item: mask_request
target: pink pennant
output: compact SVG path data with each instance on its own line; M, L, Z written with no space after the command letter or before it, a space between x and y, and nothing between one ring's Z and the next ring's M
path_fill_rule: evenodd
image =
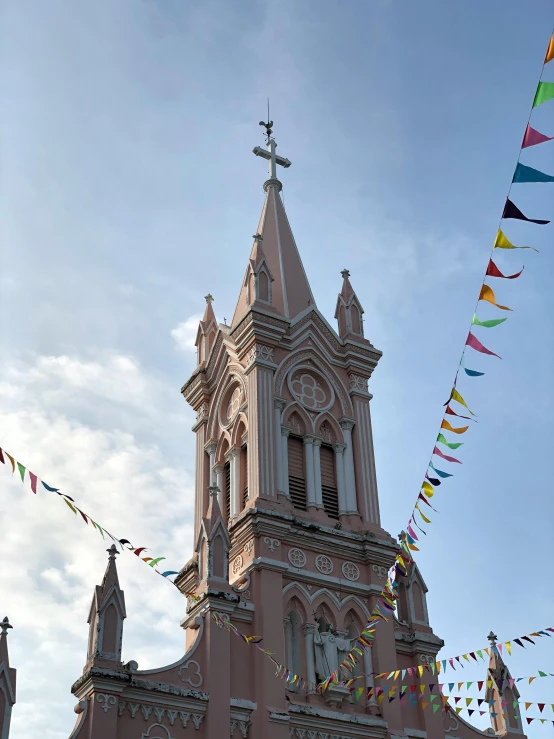
M525 132L522 145L522 149L552 140L554 140L554 137L548 137L533 128L528 124Z
M411 537L415 539L417 542L418 538L417 535L416 535L411 526L412 525L408 525L407 528L407 530Z
M495 353L489 350L470 332L468 335L466 342L466 345L480 352L488 355L495 356L501 359L501 357Z
M34 494L38 493L37 492L36 485L37 487L37 476L29 470L28 473L30 478L31 484L31 488Z
M439 448L436 445L433 451L433 454L438 456L446 460L446 461L458 463L462 463L461 461L453 457L443 454Z

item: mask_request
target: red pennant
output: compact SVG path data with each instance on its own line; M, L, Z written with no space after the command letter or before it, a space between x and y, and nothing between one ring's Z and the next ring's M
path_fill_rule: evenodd
M0 447L0 462L3 464L5 464L5 460L4 458L2 449Z
M486 275L489 276L507 279L514 279L520 276L523 271L524 267L523 266L521 271L515 274L511 275L505 275L501 273L501 272L495 264L491 258L489 264L487 268Z
M543 709L544 709L545 705L544 703L539 703L537 704L540 712L542 713Z
M34 494L38 493L37 492L36 488L37 484L37 476L33 473L30 471L28 471L31 483L31 488Z
M445 414L452 415L468 420L476 420L469 417L466 417L456 413L455 411L451 409L449 405L446 408Z

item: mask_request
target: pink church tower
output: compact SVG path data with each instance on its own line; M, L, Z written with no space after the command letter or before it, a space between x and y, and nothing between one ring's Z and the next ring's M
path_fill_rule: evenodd
M488 674L494 682L488 699L496 702L493 730L482 732L442 706L435 711L423 703L419 689L394 700L379 700L374 674L419 667L423 675L405 679L408 685L439 682L427 668L444 644L431 628L426 601L427 587L415 563L400 583L398 613L379 625L373 647L366 650L354 672L364 689L360 696L337 684L321 694L300 689L276 676L273 661L224 626L226 621L245 636L259 635L276 660L311 683L321 682L339 666L367 621L394 561L398 543L381 525L372 433L370 379L382 355L365 334L362 305L345 270L336 308L337 332L318 310L283 205L277 167L289 168L290 161L276 154L276 144L268 122L266 150L256 146L253 153L268 160L269 176L264 184L265 198L231 325L217 324L210 294L197 336L198 364L181 393L196 412L196 478L194 520L195 552L176 577L176 586L189 597L181 626L187 635L184 654L171 665L141 671L135 661L122 661L122 639L125 604L112 547L102 584L95 589L89 617L89 646L83 675L73 684L78 718L69 739L360 739L474 739L492 734L524 736L513 711L504 710L514 696L500 658L492 659Z
M8 739L10 730L12 708L16 701L16 670L10 667L7 640L8 630L13 628L6 616L0 623L0 739Z

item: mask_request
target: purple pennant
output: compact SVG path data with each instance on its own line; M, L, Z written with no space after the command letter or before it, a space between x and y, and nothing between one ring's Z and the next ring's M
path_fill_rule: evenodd
M511 200L507 199L502 216L503 219L517 219L525 221L534 223L540 225L545 225L551 222L546 220L531 219L525 216L517 207Z
M440 486L441 482L439 479L429 477L427 473L426 474L426 478L432 485L436 487Z
M522 144L522 149L542 143L547 142L554 139L554 137L548 137L533 128L528 124L525 132Z

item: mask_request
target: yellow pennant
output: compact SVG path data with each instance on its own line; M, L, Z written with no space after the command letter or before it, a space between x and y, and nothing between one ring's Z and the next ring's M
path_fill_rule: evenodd
M463 709L461 708L463 707L456 707L455 710L458 715Z
M414 551L420 551L419 548L409 543L408 544L409 549L413 550Z
M469 662L470 661L468 655L466 654L464 654L462 655L464 659Z
M422 695L424 694L426 685L424 684L420 684L420 691Z
M400 670L396 670L394 676L394 680L398 680L397 679L401 671Z
M488 680L487 683L487 687L489 688L493 687L492 686L493 681L492 680Z
M417 509L421 516L423 520L427 523L431 523L431 520L424 515L419 507L419 506L417 503L415 507ZM436 663L439 664L441 663Z
M451 399L456 401L460 403L462 405L469 411L471 415L475 415L469 408L466 403L465 401L458 391L454 388L452 390Z
M432 486L429 482L425 481L422 484L422 489L426 496L430 498L434 496L434 490Z
M512 654L511 649L511 642L509 641L508 640L505 644L505 646L510 656Z
M77 511L71 503L65 498L63 498L64 501L68 506L74 513L75 514L77 514Z
M437 661L435 664L436 664L436 670L437 674L440 674L441 670L441 662Z
M422 665L419 665L418 668L419 676L422 676L423 674L423 669L424 669Z
M527 246L518 247L512 244L501 230L498 230L493 249L494 248L511 249L516 249L520 248L527 249L532 249L537 252L539 251L533 247Z
M466 432L468 430L469 426L456 428L452 427L450 423L445 419L442 421L441 428L442 428L457 434L462 434Z
M471 703L473 699L474 698L467 698L465 699L466 701L466 706L469 706Z

